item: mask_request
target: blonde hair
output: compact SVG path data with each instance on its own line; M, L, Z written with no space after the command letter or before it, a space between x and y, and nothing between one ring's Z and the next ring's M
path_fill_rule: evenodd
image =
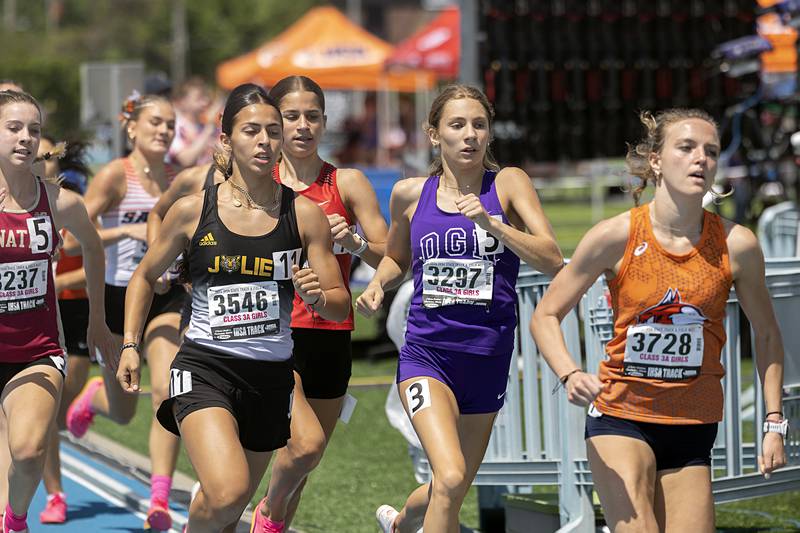
M489 124L489 130L491 130L495 114L491 104L485 94L475 87L461 84L452 84L445 87L434 100L431 106L427 121L423 127L427 135L438 129L446 103L451 100L467 98L475 100L483 106L486 112ZM499 170L499 166L487 145L483 160L483 167L492 170ZM436 155L429 168L429 175L441 175L443 171L443 165L441 155Z
M626 157L626 170L635 180L627 189L633 196L635 205L639 205L641 195L649 182L656 183L659 177L650 164L650 154L662 152L667 130L670 126L678 122L689 119L699 119L707 122L717 129L717 123L711 115L701 109L689 108L673 108L659 112L654 115L648 111L641 112L639 117L646 130L644 138L634 145L628 144L628 149Z
M166 96L154 94L148 94L142 95L135 91L126 98L122 105L121 111L119 115L119 119L125 129L129 126L130 122L138 120L143 109L148 106L160 102L166 103L172 107L172 103Z

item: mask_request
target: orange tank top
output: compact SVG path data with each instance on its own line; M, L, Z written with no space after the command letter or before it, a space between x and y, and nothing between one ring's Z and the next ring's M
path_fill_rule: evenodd
M724 227L718 215L705 211L701 236L697 246L686 254L677 255L664 250L656 239L651 226L649 204L631 210L630 233L619 273L609 284L614 320L614 337L606 347L608 358L600 364L599 377L607 386L596 399L595 405L600 412L622 418L658 424L695 424L719 422L722 418L723 404L721 351L726 339L723 322L732 280Z

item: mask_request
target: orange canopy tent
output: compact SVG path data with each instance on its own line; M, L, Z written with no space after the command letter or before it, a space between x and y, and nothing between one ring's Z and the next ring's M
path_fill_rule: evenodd
M387 61L387 66L399 66L413 68L423 68L435 71L443 79L452 80L458 77L460 54L460 23L459 10L456 6L444 10L432 21L405 41L397 45L394 51Z
M325 89L340 90L389 90L408 92L429 89L435 84L435 74L424 70L415 70L396 72L387 72L384 67L385 61L393 53L393 46L349 21L342 13L333 7L324 6L311 9L290 27L272 40L252 51L217 66L217 84L226 89L231 89L242 83L250 82L271 86L286 76L302 74L311 77Z

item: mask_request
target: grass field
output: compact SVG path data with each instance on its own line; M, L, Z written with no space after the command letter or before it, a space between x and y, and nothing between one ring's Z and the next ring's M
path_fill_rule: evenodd
M360 401L349 425L340 424L322 463L312 475L305 491L295 525L308 533L334 532L374 533L376 529L373 516L375 508L382 502L400 506L409 492L416 486L405 441L389 424L384 413L384 404L388 387L355 387L351 393ZM796 491L771 497L755 499L717 506L717 523L720 531L741 533L763 531L800 531L800 492ZM578 241L591 224L591 212L586 205L545 203L544 207L566 257L571 255ZM136 417L130 425L121 427L99 417L94 427L96 431L124 443L143 454L147 454L147 439L152 413L148 399L142 399ZM354 362L354 378L393 376L396 362L392 359L373 362L358 360ZM462 523L473 528L478 526L477 498L474 487L466 500L461 515ZM608 217L631 207L631 201L606 203L604 216ZM177 468L192 475L192 467L182 451ZM268 475L257 493L256 500L262 496ZM144 384L148 380L145 367Z

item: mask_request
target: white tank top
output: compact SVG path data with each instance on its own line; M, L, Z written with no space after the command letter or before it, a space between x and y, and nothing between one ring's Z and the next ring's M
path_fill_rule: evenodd
M128 158L123 158L123 163L127 188L125 196L118 205L100 216L102 228L114 228L124 224L133 224L146 222L149 213L159 199L150 195L142 186L135 169ZM121 287L126 287L134 271L142 259L147 249L146 242L128 238L124 238L106 248L106 261L105 280L106 284ZM168 164L165 168L168 183L175 177L175 170Z

